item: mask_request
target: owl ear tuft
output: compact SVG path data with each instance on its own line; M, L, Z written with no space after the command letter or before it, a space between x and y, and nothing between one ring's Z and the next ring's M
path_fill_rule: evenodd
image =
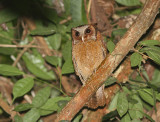
M94 24L90 24L97 30L97 25L99 24L96 23L92 23Z

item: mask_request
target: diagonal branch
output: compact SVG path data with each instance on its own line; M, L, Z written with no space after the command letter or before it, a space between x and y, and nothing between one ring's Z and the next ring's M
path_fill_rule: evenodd
M117 44L114 51L102 62L100 66L94 74L90 77L86 83L75 96L62 110L58 115L57 119L55 121L57 122L61 120L72 120L72 119L79 111L85 104L89 99L103 83L111 74L120 63L123 59L134 46L140 38L152 24L158 12L160 5L160 0L147 0L147 1L142 11L135 22L126 33L123 37Z

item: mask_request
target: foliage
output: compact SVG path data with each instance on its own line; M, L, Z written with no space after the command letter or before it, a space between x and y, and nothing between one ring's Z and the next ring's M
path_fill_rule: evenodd
M72 61L72 54L71 28L83 24L87 24L86 12L85 12L83 0L64 0L61 14L59 12L52 8L52 0L36 0L38 1L26 0L23 1L19 0L12 1L13 5L9 4L9 0L0 2L2 5L7 6L0 10L0 24L4 25L5 27L0 28L0 75L11 80L14 85L12 93L13 97L12 101L12 105L15 106L14 111L24 114L23 118L17 114L14 118L14 122L33 122L40 121L42 117L52 114L55 112L60 112L71 98L65 94L62 88L62 76L67 76L68 78L70 74L74 73L74 69ZM111 112L103 117L103 121L118 117L122 122L139 121L144 117L148 118L150 121L154 121L151 117L144 113L143 109L151 109L153 106L156 110L156 101L160 101L160 71L157 67L153 74L152 80L149 79L147 74L142 66L145 60L149 60L154 64L160 66L160 41L156 40L145 40L138 43L130 56L131 66L134 69L138 69L139 73L135 79L129 78L130 83L121 84L121 89L114 97L108 108ZM114 52L115 44L114 40L118 36L122 37L127 30L115 26L110 38L106 45L110 54L113 50ZM41 47L34 45L28 45L37 37L43 37L49 49L53 51L53 55L43 55L43 51L47 47ZM138 0L116 0L116 4L119 6L140 6L143 4ZM142 8L135 8L131 10L116 11L118 16L132 15L134 13L139 13ZM33 31L24 21L20 20L32 17L36 27ZM105 82L105 86L108 87L116 83L115 77L111 77ZM72 122L79 122L82 118L82 114L80 112ZM22 100L26 100L25 95L32 97L31 103L23 103ZM146 77L142 80L142 75ZM64 23L61 23L65 20L68 20ZM19 47L15 47L15 45L19 45ZM73 19L68 19L69 16ZM28 49L25 49L27 44ZM18 62L15 61L17 57ZM18 59L19 55L21 59ZM148 79L145 82L144 79ZM34 91L35 95L32 95ZM2 114L7 114L3 112Z

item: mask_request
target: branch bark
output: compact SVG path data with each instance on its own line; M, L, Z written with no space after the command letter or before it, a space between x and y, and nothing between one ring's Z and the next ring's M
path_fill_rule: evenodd
M67 120L71 121L72 119L79 111L85 104L89 99L111 74L120 63L123 59L134 46L140 38L152 24L158 12L160 5L160 0L147 0L146 4L145 4L143 9L139 16L137 18L135 22L126 33L123 37L117 44L114 51L107 57L104 60L101 64L100 66L94 74L88 79L86 83L75 96L62 110L58 115L56 120L55 121L57 122L61 120Z

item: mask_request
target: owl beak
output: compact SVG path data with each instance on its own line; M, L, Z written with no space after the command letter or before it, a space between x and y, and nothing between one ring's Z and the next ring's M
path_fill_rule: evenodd
M84 43L84 37L82 35L82 40Z

